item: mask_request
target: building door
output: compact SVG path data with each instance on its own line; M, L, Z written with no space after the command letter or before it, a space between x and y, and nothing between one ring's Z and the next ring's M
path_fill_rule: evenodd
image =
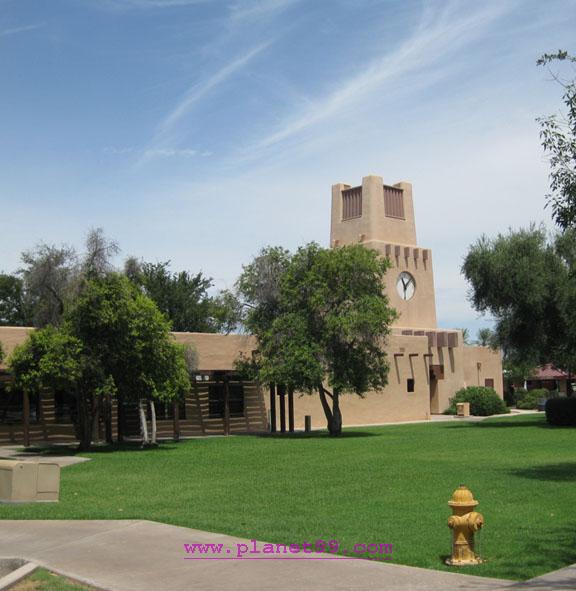
M430 414L440 414L441 411L439 401L438 382L440 379L444 379L444 365L431 365L429 373L430 399Z
M430 370L430 377L429 381L430 385L430 414L439 414L438 393L438 381L433 372Z

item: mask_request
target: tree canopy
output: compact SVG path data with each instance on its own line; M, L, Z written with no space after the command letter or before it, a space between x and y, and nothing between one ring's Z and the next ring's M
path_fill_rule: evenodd
M244 324L258 339L258 350L254 358L241 360L240 367L251 367L261 383L280 383L293 390L318 393L326 416L330 435L340 435L342 424L340 396L346 392L361 396L370 390L383 388L387 383L389 368L384 347L385 341L396 315L383 291L383 280L390 263L374 251L361 245L344 246L336 249L325 249L312 242L292 255L279 247L265 249L246 267L237 283L238 291L245 304Z
M470 300L477 311L490 313L496 321L495 334L496 340L503 348L506 359L515 366L535 366L541 363L553 362L562 367L573 367L576 360L576 314L575 269L571 255L576 247L576 235L574 231L548 239L545 229L533 226L528 229L499 235L493 239L483 236L470 248L461 270L471 285Z
M539 118L541 142L545 152L549 156L550 168L550 185L551 193L547 195L547 205L551 206L553 219L562 230L576 227L576 80L574 76L576 57L569 55L567 51L560 50L555 53L543 55L536 63L541 66L559 65L561 62L572 67L571 77L565 78L550 69L555 81L563 88L562 102L565 108L564 112Z

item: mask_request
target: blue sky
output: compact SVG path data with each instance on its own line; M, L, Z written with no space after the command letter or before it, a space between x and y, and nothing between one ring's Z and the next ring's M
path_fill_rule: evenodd
M244 264L265 244L279 244L291 248L312 240L328 244L330 187L336 181L357 185L366 174L380 174L389 185L404 179L413 182L419 244L433 249L439 324L445 327L468 327L472 332L489 322L470 309L459 268L468 246L483 232L492 234L550 218L543 208L548 169L539 144L536 116L558 111L561 93L547 71L534 65L538 55L561 48L575 52L576 3L572 0L423 1L371 0L0 0L0 271L14 271L19 266L19 253L40 241L81 245L88 228L100 226L121 244L121 258L132 255L153 261L171 260L174 269L203 270L219 288L230 287Z

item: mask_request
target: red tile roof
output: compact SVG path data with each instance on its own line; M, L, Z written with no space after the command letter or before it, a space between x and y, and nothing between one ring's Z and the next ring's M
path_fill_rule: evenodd
M533 377L533 379L544 380L563 379L567 379L568 374L562 370L558 369L551 364L547 364L538 368L537 369L536 373Z

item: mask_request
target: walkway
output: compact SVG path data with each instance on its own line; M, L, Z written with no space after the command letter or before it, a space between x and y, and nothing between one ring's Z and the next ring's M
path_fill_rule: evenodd
M235 555L238 543L251 543L246 540L223 535L146 521L127 521L0 521L0 556L26 558L73 578L109 591L254 591L259 590L292 591L297 588L312 591L354 590L363 591L485 591L509 586L510 582L362 560L341 558L326 560L294 560L294 555L284 560L186 560L185 543L221 543Z

